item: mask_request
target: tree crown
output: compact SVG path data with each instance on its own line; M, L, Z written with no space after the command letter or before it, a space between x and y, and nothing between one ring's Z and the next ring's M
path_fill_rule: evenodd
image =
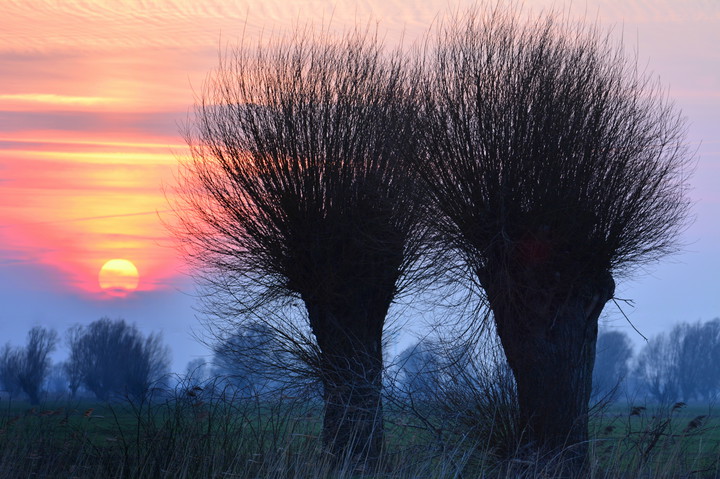
M538 19L535 23L521 24L517 12L498 9L483 14L473 11L441 28L425 74L424 102L426 122L423 135L424 155L415 163L440 214L439 228L461 253L486 287L488 275L510 273L536 284L574 285L576 279L609 272L621 273L673 251L688 214L687 183L690 167L684 136L684 120L663 95L660 87L626 58L621 48L591 27L563 28L552 14Z

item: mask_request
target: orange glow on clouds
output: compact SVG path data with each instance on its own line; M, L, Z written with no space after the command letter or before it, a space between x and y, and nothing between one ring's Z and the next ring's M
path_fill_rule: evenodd
M168 208L162 185L171 183L177 159L168 145L147 143L130 144L116 143L48 143L36 142L23 149L5 148L3 166L3 197L0 203L0 214L6 223L0 231L4 247L12 249L27 257L27 261L44 263L63 272L71 288L98 294L101 290L97 282L97 273L108 258L129 258L144 274L138 290L153 290L164 286L180 271L180 264L160 218L172 219L167 214ZM8 139L0 139L0 145L8 143Z
M35 94L29 93L27 94L0 94L0 104L6 103L15 108L22 108L24 103L39 103L53 106L58 105L74 105L87 106L111 103L118 103L119 99L110 98L74 96L51 94Z
M260 39L289 32L296 25L312 24L328 30L379 23L381 35L389 45L403 38L406 45L423 36L441 15L476 4L475 0L461 0L450 6L446 0L411 1L403 0L296 0L235 1L215 0L107 0L4 0L0 17L0 196L0 264L40 264L61 273L63 283L48 287L102 296L96 275L110 257L131 260L143 275L137 290L146 291L172 287L183 265L162 222L172 220L162 185L173 185L177 160L186 150L179 131L208 72L217 66L218 48L235 44L240 37L250 44ZM682 53L682 58L703 65L717 61L719 55L703 47L702 32L715 31L720 9L699 8L670 0L593 0L572 4L576 16L593 18L597 9L599 21L614 23L637 21L628 31L652 20L656 38L648 37L661 55L671 52L682 23L691 24L699 45ZM717 78L688 63L678 70L678 79L671 79L675 91L697 91L701 80L705 100L720 89ZM537 0L527 7L538 10L558 4L552 0Z

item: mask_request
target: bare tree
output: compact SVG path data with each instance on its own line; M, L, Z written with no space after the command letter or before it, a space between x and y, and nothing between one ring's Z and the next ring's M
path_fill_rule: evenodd
M675 382L678 386L679 394L678 398L687 401L693 400L697 393L699 384L702 379L701 368L707 357L702 339L703 328L699 322L694 324L680 323L671 330L669 337L670 347L674 348L674 360Z
M646 345L640 350L635 367L635 374L644 388L659 403L666 404L680 400L680 387L678 383L677 368L679 351L669 335L664 332L650 339Z
M436 227L463 259L469 278L482 289L517 384L521 425L526 443L550 450L575 443L582 458L588 436L588 410L599 315L607 301L613 298L616 277L673 251L687 215L686 182L689 168L682 119L655 84L624 57L623 50L593 28L560 26L551 14L531 23L522 23L518 12L498 6L485 12L471 11L443 27L427 65L424 98L425 124L420 135L425 151L411 163L424 179L424 187L435 209Z
M99 399L105 401L110 400L115 394L128 395L136 399L144 398L153 382L157 381L166 373L169 366L169 349L162 344L161 335L151 334L146 339L134 325L128 325L123 319L113 320L103 318L77 330L76 334L70 335L70 355L65 371L79 371L80 382Z
M12 396L22 391L27 395L31 404L39 404L43 383L49 372L51 362L49 355L54 349L57 343L57 332L37 326L28 331L27 343L25 347L17 348L6 345L0 355L0 380L5 388Z
M191 387L200 385L207 381L210 377L209 369L207 361L202 358L194 358L187 363L185 373L182 379L185 382Z
M697 330L692 341L688 341L688 346L697 352L697 363L693 365L697 373L698 381L695 391L699 397L708 402L717 400L720 393L720 360L720 318L716 318L701 325L697 324Z
M82 382L83 367L80 356L81 350L78 346L81 337L83 333L83 328L79 325L75 325L70 327L66 333L66 341L70 351L68 359L63 364L63 368L71 394L71 398L75 398Z
M44 381L43 388L49 396L51 395L55 398L60 398L65 397L69 388L67 377L65 373L64 363L53 363L49 369Z
M145 338L133 327L138 336L130 348L124 368L125 376L125 391L134 398L139 399L145 398L152 386L168 374L170 362L170 348L164 344L161 333L151 333Z
M720 374L717 364L720 359L720 320L716 319L705 323L679 323L667 334L663 333L651 339L639 355L635 371L638 378L653 398L660 402L687 401L698 399L713 401L720 388Z
M22 389L19 379L19 373L21 366L21 352L18 348L12 347L9 343L4 346L0 356L0 382L5 390L12 397L20 393Z
M677 383L683 400L688 401L698 399L713 400L720 384L720 372L717 361L720 357L720 319L704 323L698 322L689 324L685 323L676 325L670 333L670 340L677 351L675 355Z
M283 368L288 365L291 360L285 351L274 330L264 322L255 321L243 324L231 335L218 341L213 348L214 354L213 359L214 371L216 375L228 378L229 382L235 389L238 396L256 396L280 391L286 384Z
M436 398L443 366L441 360L439 352L440 348L430 340L424 339L408 347L399 354L395 361L399 370L399 377L398 386L402 394L412 396L412 400L428 400Z
M383 328L389 307L398 294L413 283L423 237L419 204L410 176L398 159L412 144L410 111L416 107L408 98L402 57L384 54L380 43L371 33L355 32L338 39L301 32L289 39L252 48L239 47L231 57L225 57L207 85L187 137L193 159L185 164L177 211L181 221L178 232L200 273L207 311L212 319L266 321L292 351L315 363L324 391L325 410L323 433L325 444L337 457L378 457L383 441L381 394ZM276 311L291 310L297 303L295 327L290 313L277 319Z
M613 400L613 393L627 376L629 371L628 361L633 357L633 349L631 341L625 333L618 331L601 331L597 338L595 363L593 371L592 394L594 399L604 400L602 399Z
M21 352L21 359L20 370L18 376L18 380L23 390L28 396L31 404L39 404L42 385L49 371L51 362L49 355L55 348L57 343L57 333L53 330L49 330L39 326L35 326L28 333L27 343L25 347Z

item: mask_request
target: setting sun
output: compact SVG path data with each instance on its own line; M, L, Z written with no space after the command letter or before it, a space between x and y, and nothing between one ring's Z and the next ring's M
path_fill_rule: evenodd
M137 269L131 261L124 259L111 259L103 265L99 273L99 284L102 289L111 293L125 293L137 289L139 282L139 274Z

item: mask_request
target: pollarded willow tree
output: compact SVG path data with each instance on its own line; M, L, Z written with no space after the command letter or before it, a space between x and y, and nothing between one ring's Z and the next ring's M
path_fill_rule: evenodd
M99 400L107 401L117 397L131 397L136 400L147 399L152 385L162 379L168 372L170 360L170 350L163 344L161 334L151 334L146 337L133 325L127 323L122 319L112 320L105 317L84 326L74 326L68 334L68 343L70 354L64 368L70 382L69 386L73 395L81 385L93 393Z
M290 338L289 349L306 346L293 341L286 324L271 321L267 311L295 302L304 305L302 315L312 334L325 405L323 439L329 450L340 458L378 458L383 440L381 393L383 328L390 304L416 278L425 236L419 221L422 215L413 184L400 158L410 148L411 118L417 106L408 98L405 61L400 54L384 54L381 43L371 34L354 32L339 38L300 32L291 38L238 49L226 56L207 83L186 136L192 156L184 165L177 209L181 225L176 229L200 275L208 313L221 320L250 318L271 324L280 338Z
M624 57L623 50L592 27L563 28L551 14L529 23L521 22L519 12L498 7L485 13L473 11L443 26L426 64L426 81L423 97L425 125L421 136L425 152L412 163L423 179L435 210L436 226L463 259L471 278L482 290L516 381L524 441L540 448L555 449L574 443L582 456L588 436L588 410L599 315L614 294L616 277L673 251L687 215L686 181L689 169L682 118L662 94L659 87Z

